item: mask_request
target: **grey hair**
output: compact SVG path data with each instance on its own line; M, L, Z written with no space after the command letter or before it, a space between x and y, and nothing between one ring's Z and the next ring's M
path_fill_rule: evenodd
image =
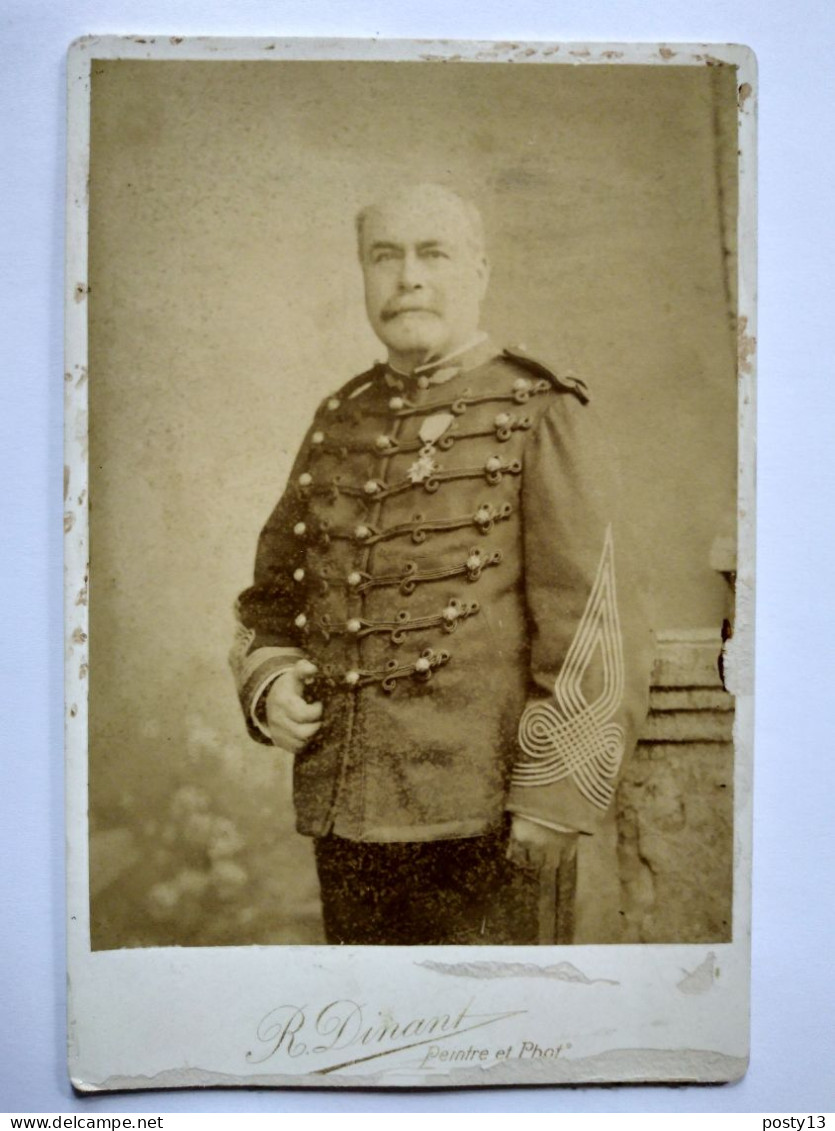
M371 215L386 203L404 200L416 195L425 195L437 201L454 204L459 210L464 218L467 238L472 251L477 255L485 255L485 242L483 222L480 212L473 202L441 184L428 182L408 186L391 193L380 200L369 204L360 209L355 218L355 222L358 253L361 260L363 252L363 238L366 225Z

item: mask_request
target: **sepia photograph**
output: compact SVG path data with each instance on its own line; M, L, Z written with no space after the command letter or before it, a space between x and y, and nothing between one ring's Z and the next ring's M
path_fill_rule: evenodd
M752 659L753 60L745 48L622 46L88 39L74 46L78 101L69 157L85 180L68 267L66 532L80 535L69 562L67 624L72 906L84 910L75 938L80 1014L120 969L150 978L165 960L200 983L203 953L232 979L263 959L279 972L325 963L335 980L309 1014L288 987L254 1013L235 1070L222 1052L210 1082L259 1082L264 1072L327 1084L390 1068L376 1083L475 1082L611 1079L734 1079L745 1070ZM470 1028L537 1014L537 995L576 993L566 1017L589 1017L586 1034L521 1031L513 1058L487 1043L470 1057L456 1039ZM665 990L645 990L646 1029L636 1037L601 1000L670 961ZM415 1003L493 978L517 996L489 1010ZM380 965L399 988L393 1000L369 1002L360 971ZM107 1071L74 1077L79 1087L137 1087L106 1053ZM670 1024L652 1068L632 1066L626 1050L654 1048L647 1029ZM93 1027L101 1051L119 1017ZM677 1026L693 1035L685 1068ZM164 1050L155 1072L178 1067Z

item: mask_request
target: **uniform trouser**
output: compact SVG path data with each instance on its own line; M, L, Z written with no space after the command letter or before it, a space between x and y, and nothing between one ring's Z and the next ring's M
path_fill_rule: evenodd
M537 943L537 877L506 861L507 829L497 833L464 839L400 843L353 842L330 834L315 840L315 851L326 940L332 944L375 945L529 945Z

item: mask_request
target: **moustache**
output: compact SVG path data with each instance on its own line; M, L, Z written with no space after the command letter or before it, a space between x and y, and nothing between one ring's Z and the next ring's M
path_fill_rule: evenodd
M385 307L381 313L381 317L384 322L389 321L405 313L422 313L439 314L438 310L434 307L414 304L396 304L389 307Z

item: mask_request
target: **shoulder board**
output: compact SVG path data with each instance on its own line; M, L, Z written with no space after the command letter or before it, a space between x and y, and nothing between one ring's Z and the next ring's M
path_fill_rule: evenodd
M547 378L558 391L574 393L583 404L587 404L590 398L587 386L582 379L567 372L558 373L546 363L532 356L523 346L505 347L502 352L503 356L513 361L539 376Z
M386 370L385 364L378 362L369 369L358 375L352 378L337 390L335 395L340 398L346 399L352 396L357 395L363 391L365 386L367 386Z

